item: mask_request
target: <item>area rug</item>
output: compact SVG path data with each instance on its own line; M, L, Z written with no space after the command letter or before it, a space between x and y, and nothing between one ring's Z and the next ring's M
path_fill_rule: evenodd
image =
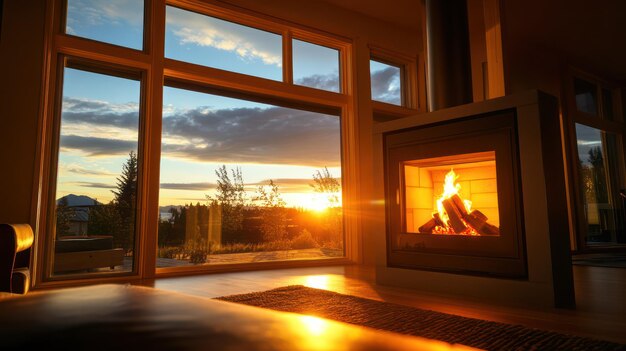
M452 344L461 344L487 350L601 350L626 350L626 345L588 338L573 336L560 333L452 315L353 296L296 285L261 292L221 297L216 299L277 310L311 315L378 329L439 340Z

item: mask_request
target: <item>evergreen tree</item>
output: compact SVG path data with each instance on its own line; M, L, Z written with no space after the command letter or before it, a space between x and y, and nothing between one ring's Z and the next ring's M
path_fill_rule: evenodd
M118 245L127 250L132 249L134 240L135 226L138 166L137 156L134 151L130 151L129 157L123 166L121 175L117 179L117 189L112 191L114 195L113 203L119 216L120 230L114 233L114 238Z
M59 201L56 208L56 236L58 237L68 235L70 234L70 228L71 210L68 205L68 201L66 197L62 197Z

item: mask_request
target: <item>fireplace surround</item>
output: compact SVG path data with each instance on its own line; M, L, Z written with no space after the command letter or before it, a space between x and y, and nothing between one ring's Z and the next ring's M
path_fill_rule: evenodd
M384 134L385 187L388 265L395 267L420 268L453 272L523 278L527 276L517 164L517 140L515 130L516 115L513 109L448 121L444 123L392 131Z
M374 173L376 198L385 200L374 202L372 229L377 255L376 277L379 283L429 291L524 305L570 307L575 306L569 240L570 236L565 187L566 183L557 102L556 98L537 91L530 92L451 108L377 124L374 133L375 162Z

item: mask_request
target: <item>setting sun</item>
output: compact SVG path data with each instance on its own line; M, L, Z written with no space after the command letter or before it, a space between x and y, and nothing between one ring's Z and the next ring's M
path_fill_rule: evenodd
M333 203L332 199L332 195L326 194L307 194L301 201L301 206L307 209L318 212L324 212L329 208L337 206L341 206L341 203Z

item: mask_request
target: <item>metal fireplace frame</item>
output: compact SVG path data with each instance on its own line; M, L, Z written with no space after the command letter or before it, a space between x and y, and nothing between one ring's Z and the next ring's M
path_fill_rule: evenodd
M374 144L373 191L374 199L386 199L386 201L373 201L370 208L372 215L366 219L367 233L372 239L371 247L376 253L376 279L379 284L397 286L497 303L547 307L547 306L570 307L575 306L570 244L570 231L566 190L566 177L557 98L538 91L530 91L523 93L471 104L463 105L376 124L373 137ZM389 254L387 236L389 217L387 210L394 207L390 202L395 195L385 196L385 136L401 135L401 131L409 131L449 124L454 130L454 124L492 116L496 119L490 123L500 123L513 115L513 128L509 128L514 134L517 161L513 161L513 173L518 183L512 187L517 191L516 228L523 233L523 239L517 238L518 250L510 256L520 258L525 271L485 273L478 270L450 269L446 266L425 268L423 262L399 263ZM444 262L453 256L444 253L436 257L437 261ZM424 253L417 250L402 253L409 257L415 257ZM456 258L462 263L465 257Z
M386 132L383 136L384 147L387 250L387 264L391 267L401 267L517 278L526 278L527 274L518 161L518 150L515 109L497 112L396 131ZM435 234L407 233L404 224L404 178L400 166L408 161L476 153L495 150L499 210L500 214L500 236L441 235Z

